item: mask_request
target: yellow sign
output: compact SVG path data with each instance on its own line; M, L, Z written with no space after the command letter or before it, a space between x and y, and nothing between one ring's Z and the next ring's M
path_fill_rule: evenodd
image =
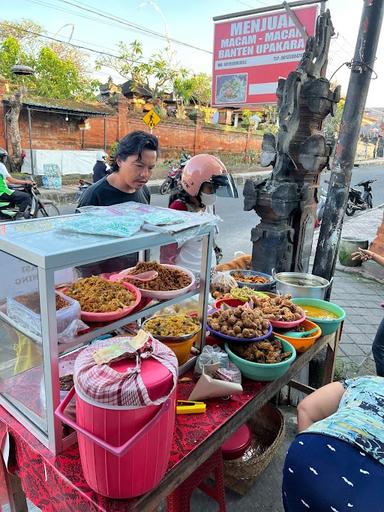
M158 114L157 114L153 109L148 112L147 112L143 118L144 123L151 129L153 129L160 121L161 120Z

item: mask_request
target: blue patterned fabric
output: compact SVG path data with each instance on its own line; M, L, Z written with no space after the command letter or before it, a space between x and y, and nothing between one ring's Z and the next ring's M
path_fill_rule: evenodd
M350 443L372 456L383 465L384 463L384 377L368 376L345 380L342 384L345 388L345 392L341 400L338 410L332 415L320 421L315 423L301 434L314 433L325 434Z
M284 465L282 495L285 512L384 512L384 467L372 457L349 443L326 435L304 433L297 436L289 449Z

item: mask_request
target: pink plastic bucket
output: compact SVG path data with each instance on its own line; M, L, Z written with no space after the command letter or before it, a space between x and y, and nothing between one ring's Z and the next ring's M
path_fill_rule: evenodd
M127 408L102 404L94 401L73 388L57 409L56 414L61 420L78 432L78 443L84 476L89 486L98 493L111 498L126 499L144 494L156 486L165 474L169 460L175 421L175 410L176 390L175 388L167 400L158 406L148 406L137 408ZM141 374L151 399L155 400L168 395L173 385L172 376L168 369L155 360L147 360L142 363ZM76 395L76 423L65 415L65 409L74 395ZM134 364L129 360L124 360L114 365L115 370L122 372Z

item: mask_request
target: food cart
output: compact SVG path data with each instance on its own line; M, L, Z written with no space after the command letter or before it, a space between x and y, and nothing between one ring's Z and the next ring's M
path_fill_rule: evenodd
M104 497L89 488L83 476L75 433L63 427L54 413L60 402L60 363L93 340L135 321L149 317L159 310L195 295L199 297L198 312L202 328L197 348L201 350L204 344L208 305L210 260L213 226L210 219L200 216L199 221L185 226L183 237L201 237L203 245L203 255L200 275L194 288L183 295L164 301L141 305L129 315L105 324L96 324L63 342L58 333L55 288L68 286L67 279L73 279L72 269L79 266L146 250L154 251L158 247L172 243L179 238L170 230L138 230L128 237L117 237L73 230L73 215L60 218L42 219L4 224L0 226L0 247L3 270L12 276L23 274L23 268L31 279L16 278L11 286L1 292L0 325L2 335L0 405L0 436L3 456L4 472L11 504L19 510L26 510L25 496L44 510L90 510L111 511L124 510L151 511L183 481L220 448L221 444L287 384L308 392L309 388L291 380L319 351L327 347L326 368L324 382L332 381L335 355L340 334L340 329L334 334L322 337L293 363L286 373L272 382L244 381L242 393L224 402L219 399L208 400L206 414L199 416L199 421L192 415L176 416L176 425L167 473L158 486L142 496L124 501ZM9 316L6 299L33 292L39 292L40 308L40 323L37 327L19 317ZM177 395L179 399L187 399L194 385L191 378L178 384ZM22 365L11 348L15 342L29 355ZM179 368L180 373L186 372L195 364L192 356L186 364Z

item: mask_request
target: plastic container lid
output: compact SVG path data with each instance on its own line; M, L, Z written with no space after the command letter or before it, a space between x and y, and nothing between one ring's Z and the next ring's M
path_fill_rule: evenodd
M147 390L149 396L152 401L158 400L163 397L169 395L173 386L173 380L171 372L166 367L156 360L147 359L142 361L141 366L141 371L140 373ZM125 359L111 363L109 366L118 372L123 373L128 369L135 367L135 361L131 359Z
M229 438L227 439L221 447L223 458L226 460L232 460L240 457L243 455L250 445L252 440L252 434L250 429L248 425L244 424Z
M74 370L74 380L76 391L87 401L99 406L103 405L107 408L135 408L162 403L169 395L176 384L178 372L178 364L176 356L168 347L157 340L150 337L138 351L131 337L117 337L106 340L99 341L82 350L76 358Z

